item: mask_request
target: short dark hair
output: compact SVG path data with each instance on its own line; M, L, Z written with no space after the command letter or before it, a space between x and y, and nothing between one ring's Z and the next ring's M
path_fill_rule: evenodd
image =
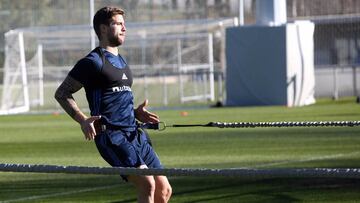
M123 15L124 17L125 13L124 10L118 7L107 6L98 10L94 16L93 21L93 25L95 32L99 39L100 41L101 37L100 26L101 24L108 25L110 24L110 21L113 16L118 15Z

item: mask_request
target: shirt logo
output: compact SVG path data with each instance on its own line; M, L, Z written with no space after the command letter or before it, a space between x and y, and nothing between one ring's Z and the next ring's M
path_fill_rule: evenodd
M127 80L128 79L125 73L123 73L122 78L122 80Z
M118 92L129 91L131 92L131 87L127 86L114 86L116 87L112 87L112 91L114 92Z

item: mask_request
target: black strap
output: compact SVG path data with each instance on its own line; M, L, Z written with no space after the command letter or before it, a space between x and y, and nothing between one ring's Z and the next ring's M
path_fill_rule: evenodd
M138 127L145 129L161 130L161 123L138 123Z

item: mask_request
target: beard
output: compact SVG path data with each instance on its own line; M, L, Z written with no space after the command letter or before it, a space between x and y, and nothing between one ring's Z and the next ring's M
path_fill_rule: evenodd
M123 44L123 40L117 35L116 36L112 35L109 34L108 39L110 45L115 47L116 45L116 47L121 45Z

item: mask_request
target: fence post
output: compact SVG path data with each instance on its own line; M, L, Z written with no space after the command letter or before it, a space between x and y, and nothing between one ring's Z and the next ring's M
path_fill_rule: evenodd
M359 103L360 103L360 96L357 89L357 70L358 66L357 65L353 65L353 89L354 95L356 98L356 102Z
M338 83L337 85L338 71L337 66L334 66L333 77L334 83L334 87L333 98L334 100L338 100Z

